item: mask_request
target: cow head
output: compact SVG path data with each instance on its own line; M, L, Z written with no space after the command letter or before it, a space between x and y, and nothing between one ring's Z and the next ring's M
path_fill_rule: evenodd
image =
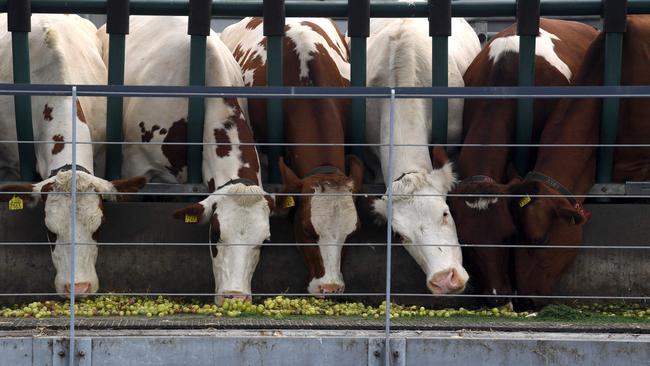
M445 200L447 194L453 187L456 181L451 165L444 156L435 154L441 167L430 172L411 172L404 174L393 182L392 228L400 236L406 249L425 272L427 279L426 285L433 294L455 293L462 292L469 277L462 265L462 255L458 240L454 221ZM385 196L373 202L374 211L382 218L386 220L388 209L388 198Z
M544 184L537 181L527 181L511 187L510 192L513 196L524 196L511 198L510 207L514 221L517 227L517 242L525 247L514 250L515 273L517 290L520 295L550 295L563 274L573 262L577 254L577 249L555 249L551 246L566 245L579 245L582 241L582 231L584 223L588 217L586 211L577 209L565 197L532 197L538 195L560 195L557 191ZM548 302L544 299L523 299L519 301L520 307L538 307ZM550 248L525 248L529 244L538 245L548 245Z
M363 165L360 160L353 156L348 156L349 176L340 171L317 173L301 179L280 159L280 168L286 193L300 193L309 194L295 198L284 196L278 198L282 200L278 206L285 208L293 205L292 212L295 238L298 243L317 243L317 246L311 245L302 246L301 251L309 272L308 292L314 294L340 293L344 291L345 286L341 269L341 261L343 244L349 236L357 230L360 224L354 198L351 194L360 191L363 175Z
M513 178L507 185L499 184L487 177L475 177L480 179L462 181L452 192L457 196L449 197L449 204L453 215L457 223L458 237L461 243L473 245L485 245L484 247L470 246L464 248L464 258L474 277L478 282L481 293L487 295L508 295L513 293L513 284L511 280L511 249L504 247L492 247L488 245L508 245L513 243L516 231L510 212L508 199L500 196L507 196L509 192L509 187L520 182L518 177ZM501 306L509 302L508 298L486 298L486 302L491 306ZM459 196L464 194L485 195L495 195L493 196L469 197Z
M251 298L251 280L259 259L261 246L263 242L270 239L270 228L269 219L270 213L274 206L274 202L266 192L258 185L246 185L241 183L227 185L216 190L214 194L200 202L176 211L173 216L189 224L204 224L209 222L211 227L210 237L213 244L211 248L213 268L215 280L215 300L216 304L222 304L225 298L238 298L249 302Z
M99 283L95 267L98 249L96 245L98 232L105 219L103 212L102 199L114 200L118 197L113 192L136 192L145 185L147 179L140 177L110 182L79 170L76 175L76 226L75 239L78 244L76 248L75 279L74 288L76 294L80 295L94 293L99 289ZM71 269L71 245L72 201L70 193L72 189L72 171L59 171L56 175L36 184L8 185L0 187L0 191L9 192L26 192L20 196L28 205L33 206L40 200L44 201L45 223L47 230L48 239L52 244L52 257L56 272L54 283L57 293L69 295L71 288L70 279ZM0 195L0 200L7 200L13 197L9 195ZM108 193L104 195L96 194L87 194L97 192ZM40 194L48 192L68 192L58 193Z

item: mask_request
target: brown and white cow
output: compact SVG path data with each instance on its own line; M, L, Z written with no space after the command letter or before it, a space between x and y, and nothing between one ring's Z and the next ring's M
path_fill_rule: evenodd
M535 243L553 245L581 245L583 225L591 215L581 206L584 198L573 196L585 195L595 182L597 149L593 147L540 147L534 169L521 184L512 187L511 192L520 195L565 195L565 197L535 197L511 200L512 213L518 228L521 243ZM599 143L602 101L598 99L566 99L561 101L547 122L540 139L540 144L595 144ZM578 250L522 250L517 259L521 264L517 266L516 276L520 293L538 295L549 295L557 281L574 260ZM624 36L621 85L650 85L650 16L628 16L627 31ZM650 141L650 129L647 124L647 117L650 113L648 98L620 99L620 111L617 144L642 144ZM620 147L615 150L613 178L616 182L650 180L650 147ZM603 85L605 42L604 34L600 34L591 45L584 58L584 62L574 84L588 86ZM545 301L535 301L536 305Z
M468 275L462 264L462 255L457 236L454 220L445 201L447 195L456 181L443 149L437 148L432 160L429 147L432 134L432 108L430 99L397 99L394 106L394 144L399 145L421 144L419 146L394 146L394 163L391 173L389 167L390 102L386 99L368 99L367 106L366 138L369 143L382 143L381 147L375 147L371 150L380 161L382 177L386 185L392 184L394 196L392 225L396 233L402 237L404 246L426 274L426 285L432 293L454 293L463 291ZM428 21L424 19L372 19L367 52L368 63L367 74L368 86L411 87L431 87L431 40L428 33ZM476 33L464 19L452 18L452 35L449 40L448 77L450 86L463 86L463 74L481 48ZM449 141L459 142L463 100L452 98L449 102ZM383 218L387 217L388 204L387 197L373 201L374 211Z
M343 292L344 282L341 272L342 243L358 228L359 221L353 197L349 194L359 190L362 179L363 164L355 157L347 157L350 175L346 176L346 159L343 146L291 146L286 149L286 161L279 161L285 192L316 194L312 196L300 196L293 211L295 237L298 243L318 243L318 246L301 246L302 252L309 271L310 280L307 291L316 294ZM307 19L287 18L283 48L283 68L284 86L323 86L340 87L349 86L350 69L348 50L342 35L334 23L328 19L311 18ZM345 142L344 133L348 117L349 101L338 99L322 99L304 100L291 99L283 101L285 141L289 143L322 143L341 144ZM223 30L221 37L231 50L242 68L245 85L250 86L266 86L266 41L261 18L247 18ZM250 99L249 104L252 124L258 141L266 141L266 101Z
M54 282L57 293L66 294L70 293L71 248L68 244L71 239L71 199L69 194L57 194L41 195L40 192L72 192L72 117L71 97L34 96L31 98L34 138L38 141L53 141L35 145L37 171L43 180L35 184L14 184L0 187L3 192L21 191L26 193L19 196L28 204L33 205L40 200L44 201L45 221L48 239L53 243L52 258L57 273ZM94 146L98 159L94 159L92 141L102 141L105 133L105 98L80 97L77 102L76 140L84 143L76 146L76 190L81 193L77 196L77 223L75 237L77 242L74 291L78 294L94 293L98 290L99 284L95 268L98 249L96 245L97 233L104 220L102 208L102 198L115 200L117 191L136 191L144 185L144 177L110 182L93 175L96 168L100 172L103 164L96 164L104 150L102 146ZM75 15L33 15L32 20L32 31L29 35L31 82L43 84L89 84L94 85L106 83L106 69L101 58L101 45L96 36L96 28L92 23ZM0 82L12 83L11 33L7 32L7 17L4 13L0 18ZM19 176L17 144L0 143L0 180L15 179ZM15 117L12 96L0 97L0 140L16 140ZM12 199L11 195L1 194L0 201ZM103 192L110 193L103 196L83 193Z
M540 19L540 33L536 40L535 86L567 86L573 81L587 49L597 33L594 29L582 23L558 20ZM450 206L458 224L459 241L467 244L504 245L513 243L516 231L509 209L508 200L495 197L468 198L462 197L450 197ZM510 161L511 149L505 147L463 147L458 162L461 182L455 190L454 194L485 194L504 195L520 180ZM505 144L514 143L517 103L515 99L470 99L465 101L464 116L464 144ZM512 25L495 36L470 65L464 77L467 86L517 86L519 37L515 35L516 26ZM489 295L511 294L518 289L510 272L513 252L509 248L499 247L467 247L465 251L467 263L478 282L481 293ZM558 99L539 99L534 102L533 142L538 141L542 129L557 104ZM492 305L504 303L504 299L488 299ZM517 277L517 283L523 282Z
M259 259L261 244L270 237L269 215L274 203L262 188L258 156L254 146L237 144L254 142L253 135L248 123L246 100L233 98L210 98L205 100L204 142L212 144L203 147L203 180L212 193L209 197L174 213L174 217L191 224L211 223L211 240L216 244L212 249L215 280L216 302L221 303L225 297L250 298L252 277ZM170 183L183 183L187 181L186 146L156 144L161 143L182 143L186 141L188 104L186 98L126 98L124 104L124 121L125 141L145 143L124 147L123 175L144 175L151 181ZM189 66L190 38L187 34L187 17L136 17L131 18L126 50L125 84L146 85L189 85ZM242 78L239 66L228 49L214 32L207 37L206 86L243 86ZM107 60L108 38L103 28L98 31L104 46L104 60Z

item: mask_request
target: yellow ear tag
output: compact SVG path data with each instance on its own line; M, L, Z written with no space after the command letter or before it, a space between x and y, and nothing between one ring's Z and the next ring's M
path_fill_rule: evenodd
M24 204L23 199L19 197L14 195L12 199L10 199L9 204L9 209L10 211L17 210L21 210L24 208Z
M199 219L197 215L185 214L185 220L184 218L185 223L198 223Z
M282 207L285 208L295 207L295 202L293 196L286 196L283 203Z
M524 196L526 197L521 198L519 202L520 209L521 208L522 208L527 205L527 204L531 202L531 198L528 196Z

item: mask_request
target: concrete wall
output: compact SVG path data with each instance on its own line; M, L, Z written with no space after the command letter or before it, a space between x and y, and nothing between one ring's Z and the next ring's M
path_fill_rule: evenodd
M125 246L100 246L97 267L102 292L165 292L204 293L215 292L208 246L177 246L157 245ZM650 250L583 249L574 265L559 284L556 294L579 295L646 296L650 294ZM171 218L171 213L186 204L180 203L105 203L105 212L107 221L100 235L100 242L136 243L207 242L208 228L182 224ZM349 241L378 244L359 247L348 247L343 262L347 293L384 293L385 284L385 227L376 225L371 216L362 210L362 232ZM40 293L54 292L53 284L54 272L48 245L28 246L0 245L0 293ZM598 245L647 245L650 237L650 205L587 205L594 217L586 226L585 244ZM307 272L296 246L263 246L260 262L253 279L253 291L257 293L306 293ZM46 242L46 230L43 223L42 207L20 211L8 211L5 203L0 209L0 242ZM429 293L424 284L425 276L419 267L400 245L396 245L393 254L393 293ZM275 217L272 221L272 238L275 243L292 243L292 230L286 217ZM400 302L440 304L430 297L396 299ZM23 301L28 297L17 299L0 296L0 301L8 302ZM383 300L377 297L366 297L365 301L373 302ZM450 303L456 305L467 303L465 299Z

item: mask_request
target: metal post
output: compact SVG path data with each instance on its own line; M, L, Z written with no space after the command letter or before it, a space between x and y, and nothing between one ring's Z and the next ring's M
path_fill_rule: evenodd
M604 77L604 85L609 86L615 86L620 85L621 79L623 36L626 30L627 0L605 0L603 10L604 19L603 24L603 30L605 34L605 54ZM600 144L615 144L617 136L619 111L619 98L604 98L602 106L602 116L600 134ZM597 177L596 181L599 183L610 183L612 178L613 158L614 149L610 147L600 147L598 153L598 162Z
M448 87L448 37L451 36L451 0L428 0L429 12L429 34L432 38L432 86L437 86ZM431 141L435 144L443 144L447 143L448 131L448 100L444 98L434 98L432 101L432 136Z
M356 87L366 87L366 43L369 32L370 0L348 1L348 34L351 39L351 86ZM353 98L351 108L351 118L347 133L349 142L359 144L365 142L366 102L365 98ZM350 149L356 156L361 156L362 148L357 146Z
M389 146L388 169L387 198L387 231L386 266L385 319L385 346L384 351L385 365L390 366L391 355L390 348L390 327L391 323L390 319L391 303L391 283L392 261L392 226L393 190L394 144L394 126L395 118L394 114L395 106L395 90L391 88L389 122Z
M519 59L518 86L533 86L535 77L535 58L536 38L539 32L540 14L540 0L517 0L517 33L520 37L519 42ZM533 124L533 99L523 99L518 99L516 137L516 144L531 144ZM524 176L528 171L530 159L530 147L516 147L515 158L515 164L520 175Z
M71 252L70 291L70 326L69 353L69 365L74 366L75 346L75 314L74 310L75 300L75 287L76 255L76 189L77 157L76 153L77 133L77 87L73 85L72 90L72 143L71 147L72 151L72 165L71 196L71 231L70 238Z
M210 33L210 25L212 0L190 0L189 11L188 33L191 37L189 84L192 86L205 86L206 72L206 45L207 37ZM205 103L203 97L190 97L188 102L187 143L200 143L203 139L203 130L205 111L204 107ZM188 183L200 183L202 180L202 145L191 145L187 147L187 175Z
M106 30L109 35L108 85L123 85L124 81L125 51L125 35L129 33L129 0L109 0L107 6L107 21ZM120 96L108 96L107 101L106 142L123 142L123 98ZM121 175L122 155L122 145L109 144L106 148L106 179L112 180L119 179Z
M30 73L29 50L28 34L31 30L31 0L7 0L8 25L8 29L12 34L12 47L13 73L14 83L19 84L30 84ZM14 100L15 116L17 140L22 141L34 141L32 118L31 101L31 95L15 95ZM19 154L20 174L22 180L27 181L34 181L36 177L35 163L36 159L33 144L29 143L18 143Z
M282 63L284 28L285 26L285 7L284 0L264 0L263 4L264 30L263 30L267 40L267 86L283 86L283 67ZM268 141L272 143L280 143L284 140L282 99L267 99L267 121ZM270 146L268 150L269 166L269 179L271 183L280 183L281 179L278 164L281 153L281 146Z

